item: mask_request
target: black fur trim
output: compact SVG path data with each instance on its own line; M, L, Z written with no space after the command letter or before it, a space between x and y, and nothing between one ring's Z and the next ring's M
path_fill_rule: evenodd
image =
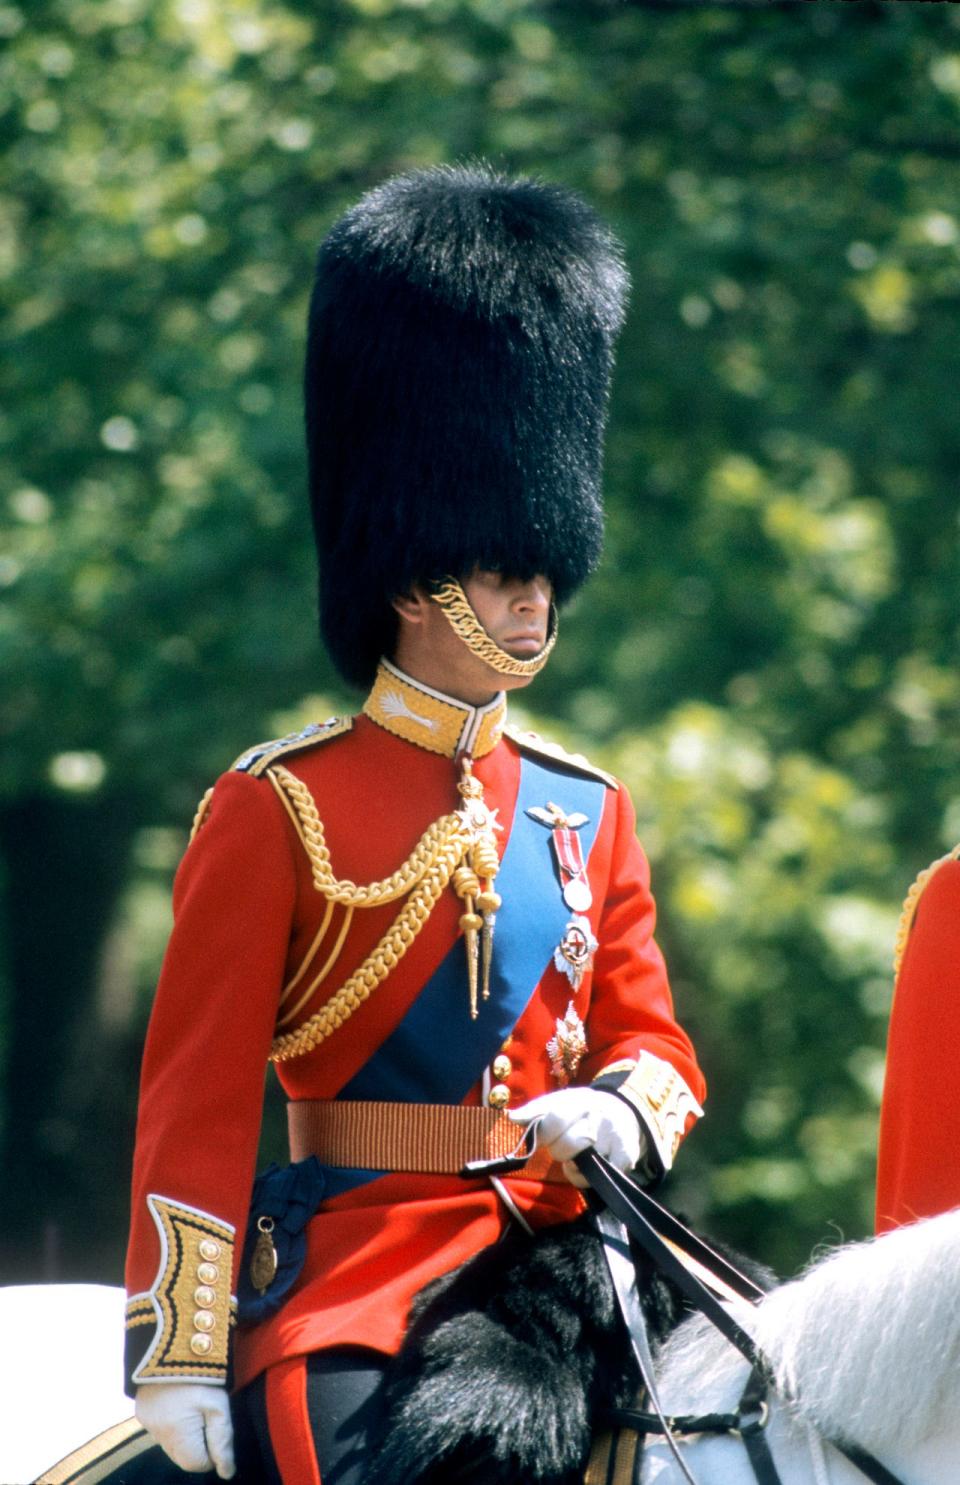
M614 340L623 316L627 281L619 245L585 202L569 191L528 179L509 179L481 165L422 170L390 180L369 193L335 225L321 246L310 312L305 387L310 490L321 577L321 628L332 657L347 680L370 685L379 656L392 650L396 620L389 600L414 584L464 576L477 566L521 576L543 573L551 578L561 603L597 565L602 542L601 475L603 433Z
M448 1482L484 1481L489 1485L569 1485L581 1479L592 1436L592 1419L600 1409L631 1404L639 1381L599 1240L588 1218L529 1237L516 1229L453 1273L428 1286L416 1300L406 1341L386 1377L386 1433L366 1469L365 1485L444 1485ZM652 1338L662 1338L682 1318L684 1303L666 1282L644 1269L639 1287Z

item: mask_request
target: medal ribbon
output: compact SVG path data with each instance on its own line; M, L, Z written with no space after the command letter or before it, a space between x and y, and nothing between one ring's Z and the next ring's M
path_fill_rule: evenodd
M585 876L586 869L579 834L566 826L556 826L552 833L552 840L558 864L563 875L564 882Z
M578 832L566 825L557 824L552 830L551 839L559 870L562 894L565 902L575 912L584 912L589 909L592 899L586 868L581 840Z

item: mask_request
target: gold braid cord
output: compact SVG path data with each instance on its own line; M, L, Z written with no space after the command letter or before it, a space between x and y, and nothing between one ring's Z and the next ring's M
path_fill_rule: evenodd
M381 881L359 886L348 879L337 879L333 872L322 826L314 799L307 786L286 768L277 766L267 771L272 783L289 798L295 809L299 832L311 864L314 886L326 898L344 906L355 907L377 907L396 900L408 893L422 881L449 841L462 835L460 816L453 813L442 817L428 828L409 857L397 871Z
M938 869L950 861L960 859L960 844L947 854L936 860L920 872L909 890L903 905L895 939L894 956L894 971L895 981L898 976L920 899L929 882Z
M279 764L266 774L292 816L310 863L314 886L322 896L349 909L381 906L412 894L390 928L360 966L320 1008L295 1030L274 1038L270 1056L273 1062L285 1061L312 1051L349 1018L398 964L423 927L451 879L472 916L475 893L483 916L477 913L477 928L484 927L488 942L492 937L492 920L500 901L489 886L500 864L492 831L497 828L492 815L475 797L481 786L470 776L468 764L460 787L466 807L440 818L429 827L403 865L388 878L363 886L335 877L316 805L306 784ZM478 893L478 873L488 881L487 891ZM471 993L475 1002L475 970L471 971Z
M198 805L192 822L188 844L193 841L207 817L214 790L211 786L204 794Z
M484 630L458 581L449 579L430 595L441 609L456 634L474 654L500 674L524 677L533 677L543 668L556 642L558 627L556 611L551 605L551 632L542 650L528 660L515 659L497 644Z

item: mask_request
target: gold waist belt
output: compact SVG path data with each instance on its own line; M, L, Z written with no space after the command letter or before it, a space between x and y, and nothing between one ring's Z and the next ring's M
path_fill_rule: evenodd
M501 1158L515 1154L523 1131L499 1110L481 1107L365 1101L302 1100L288 1103L288 1122L291 1158L295 1162L312 1154L328 1166L387 1171L455 1175L470 1161ZM561 1166L544 1151L535 1152L519 1173L521 1179L565 1181Z

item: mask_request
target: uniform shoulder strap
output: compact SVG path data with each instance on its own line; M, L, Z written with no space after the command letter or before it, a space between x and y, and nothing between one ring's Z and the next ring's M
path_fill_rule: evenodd
M330 719L323 724L311 723L299 731L278 739L258 744L244 752L228 769L258 777L277 759L315 747L351 730L353 723L352 717ZM191 843L207 819L214 790L212 786L205 791L196 809L189 836Z
M951 851L934 861L920 872L910 888L904 902L896 934L894 953L894 971L895 979L899 974L900 968L920 900L924 892L936 873L949 862L960 859L960 843Z
M258 744L244 752L232 765L232 770L258 776L279 759L314 748L346 733L352 729L354 719L350 716L341 718L333 717L322 723L310 723L300 730L281 738Z
M544 739L536 733L525 731L508 724L504 732L521 751L552 762L567 770L599 780L614 791L619 788L618 780L611 774L593 764L581 754L571 754L558 744Z

